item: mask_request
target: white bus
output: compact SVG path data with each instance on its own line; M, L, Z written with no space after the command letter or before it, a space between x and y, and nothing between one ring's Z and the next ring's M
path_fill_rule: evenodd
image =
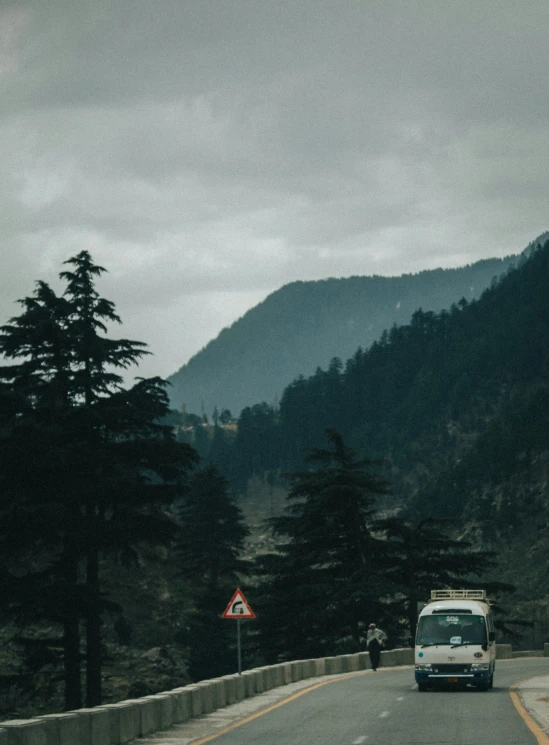
M484 590L433 590L431 594L431 600L422 610L419 616L415 642L415 678L419 691L425 691L430 687L443 684L450 685L470 685L487 692L493 685L496 652L495 631L491 609Z

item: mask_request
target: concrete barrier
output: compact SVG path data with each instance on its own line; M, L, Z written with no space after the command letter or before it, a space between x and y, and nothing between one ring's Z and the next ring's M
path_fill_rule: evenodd
M225 690L226 704L230 705L236 702L236 680L234 675L229 675L227 676L223 676L222 680L225 682Z
M247 697L245 680L243 679L242 675L236 675L236 697L237 701L241 701Z
M111 745L124 745L139 736L140 730L140 710L135 701L130 700L107 705L103 707L109 711L110 719ZM167 727L161 726L162 730ZM161 722L161 725L165 723Z
M214 710L224 708L227 704L225 682L220 677L215 679L211 679L210 682L212 688L213 706Z
M357 671L359 670L359 658L358 653L354 654L347 654L341 656L341 670L345 673Z
M52 714L39 717L40 720L46 722L47 728L46 741L47 745L72 745L79 742L80 735L79 722L79 716L75 713L68 713L64 714Z
M325 670L327 675L338 674L342 673L341 656L333 656L325 658Z
M107 708L100 707L94 708L86 708L80 709L75 712L78 717L80 739L79 740L79 745L111 745L110 714Z
M285 678L284 665L281 663L271 666L274 685L273 687L279 687L285 685Z
M292 670L291 663L289 662L284 662L286 663L282 663L284 679L285 683L283 684L290 684L292 681Z
M244 681L245 691L245 698L249 698L254 696L258 693L256 686L256 674L252 671L244 671L240 677Z
M188 720L192 714L192 707L191 694L186 687L180 687L169 691L165 691L157 695L163 697L164 700L160 702L160 714L161 722L170 719L171 724L177 724ZM165 697L168 697L171 703L165 701Z
M302 659L297 661L293 661L290 663L292 682L297 682L303 679L303 663Z
M159 720L156 713L156 702L144 699L138 699L136 702L139 714L139 736L144 737L159 730Z
M138 699L60 714L47 715L28 720L17 720L0 723L0 745L121 745L156 732L169 729L172 725L202 716L227 705L278 687L302 680L327 675L337 675L370 669L368 652L358 653L280 663L192 684ZM414 649L382 650L381 666L411 665L414 660ZM498 659L510 659L513 655L511 645L497 644L496 649ZM545 644L543 654L549 657L549 644Z
M314 668L315 672L313 677L317 677L322 676L326 674L326 665L325 658L319 658L314 660Z
M204 714L204 708L203 689L196 684L194 684L187 687L191 694L191 705L192 717L195 718L200 716Z
M47 745L48 723L39 719L30 719L28 720L14 720L1 723L3 728L7 733L6 745Z
M512 644L496 644L496 659L511 659L513 655L512 648Z

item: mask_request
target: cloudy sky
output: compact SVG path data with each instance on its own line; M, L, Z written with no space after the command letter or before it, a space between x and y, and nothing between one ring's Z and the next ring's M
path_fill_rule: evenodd
M13 301L32 292L34 279L47 279L55 288L62 261L86 248L109 272L98 289L116 305L125 325L112 333L147 342L154 355L140 366L140 374L169 376L219 332L281 285L296 279L412 272L427 268L457 266L482 258L516 253L549 226L549 3L545 0L47 0L0 0L0 323L19 311Z

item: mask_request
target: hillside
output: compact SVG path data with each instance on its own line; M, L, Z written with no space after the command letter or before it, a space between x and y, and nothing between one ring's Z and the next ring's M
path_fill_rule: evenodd
M393 277L370 276L294 282L279 289L221 333L177 372L168 378L172 386L169 390L172 407L180 411L183 405L188 412L211 414L214 408L228 409L236 416L244 406L261 401L273 404L288 384L299 375L311 375L319 366L324 367L333 356L345 359L353 355L358 347L366 348L393 324L407 324L418 307L437 312L464 297L469 301L480 296L496 277L502 275L517 259L516 255L504 258L484 260L458 269L439 269Z
M334 358L327 369L318 368L313 375L298 377L283 390L278 407L255 403L242 410L235 438L224 437L221 429L209 453L227 473L235 489L243 493L251 477L262 478L267 471L276 480L276 474L303 466L304 449L318 446L326 427L338 430L352 446L389 464L394 503L418 514L434 514L483 522L486 536L500 535L510 521L518 494L527 493L531 508L538 504L544 510L548 451L549 398L547 376L549 368L549 295L547 291L549 242L527 249L516 265L473 302L461 301L440 312L417 310L409 323L384 331L368 350L358 349L344 364Z
M272 474L302 467L304 448L318 446L327 427L336 429L360 453L383 460L393 490L386 505L413 519L429 516L455 519L461 532L498 551L503 560L500 575L519 586L517 603L549 595L549 583L545 570L549 520L549 299L549 241L527 252L517 266L486 291L476 302L461 302L440 313L416 311L410 324L392 328L367 350L360 350L343 365L333 364L307 378L298 379L285 389L275 417L260 419L261 409L253 406L241 417L233 460L246 472L238 477L259 476L266 463ZM537 562L525 573L522 561L526 555Z

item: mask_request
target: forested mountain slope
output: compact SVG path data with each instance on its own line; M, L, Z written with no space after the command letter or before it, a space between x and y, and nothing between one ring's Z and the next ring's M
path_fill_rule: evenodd
M251 475L295 469L302 465L304 448L317 446L326 427L338 430L351 445L367 456L385 459L392 488L392 502L413 514L456 518L481 528L484 535L495 539L537 513L541 521L548 519L549 447L549 242L533 251L476 302L461 302L440 313L416 311L410 323L387 331L367 350L359 350L343 365L337 361L307 378L297 378L282 394L279 410L270 412L258 405L244 409L240 418L233 459L241 483Z
M475 298L518 259L515 255L506 258L483 260L459 269L439 269L393 277L369 276L294 282L279 289L221 333L168 380L172 385L169 392L172 407L180 411L183 405L188 412L211 414L214 408L227 409L237 416L244 406L263 400L272 405L288 384L299 375L311 375L318 366L326 366L332 357L349 358L359 347L366 348L394 323L407 324L418 307L437 312L464 297L469 301Z

